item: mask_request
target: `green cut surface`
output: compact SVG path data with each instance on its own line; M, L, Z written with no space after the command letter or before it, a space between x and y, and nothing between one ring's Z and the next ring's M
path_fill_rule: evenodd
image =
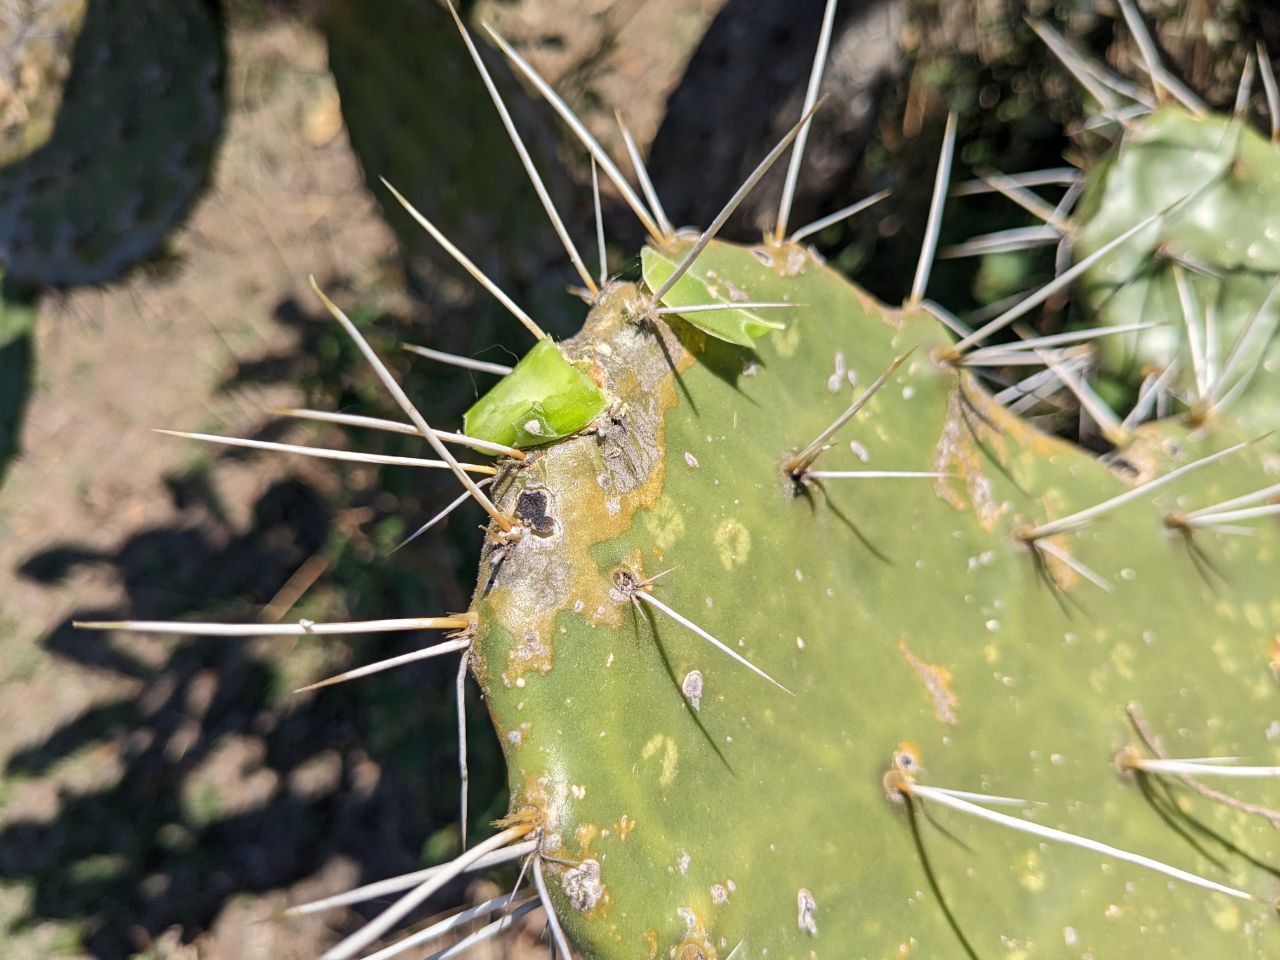
M464 429L468 436L519 448L536 446L574 434L595 420L607 407L608 399L587 374L565 357L558 346L550 340L540 340L509 374L467 411L464 417Z
M1238 899L933 805L911 809L882 782L895 750L907 742L920 752L922 784L1026 799L1003 812L1154 858L1269 899L1278 892L1275 830L1263 819L1174 783L1117 771L1117 750L1140 746L1125 714L1136 703L1172 757L1237 756L1275 764L1276 679L1270 659L1280 613L1275 587L1280 533L1274 516L1251 522L1255 536L1172 533L1163 517L1274 484L1275 441L1262 442L1131 501L1098 521L1052 539L1053 548L1108 582L1111 593L1019 538L1016 532L1093 505L1240 439L1223 425L1193 434L1176 425L1150 425L1106 466L1085 452L1033 430L993 403L969 376L933 359L947 338L927 315L885 309L802 250L712 244L696 262L690 282L731 285L753 300L797 302L784 329L741 349L681 321L628 322L629 287L611 288L567 351L597 366L616 405L607 425L540 449L493 484L501 508L541 497L547 521L512 544L488 546L473 609L479 622L472 661L508 758L512 809L539 815L558 914L585 957L723 959L741 942L740 958L1060 957L1267 958L1280 953L1280 922L1269 904ZM941 478L790 480L781 465L837 417L895 357L914 347L911 358L819 457L814 469L939 471ZM779 690L654 607L631 600L632 581L661 574L650 593L794 691ZM1268 780L1215 782L1229 796L1265 803L1278 797Z

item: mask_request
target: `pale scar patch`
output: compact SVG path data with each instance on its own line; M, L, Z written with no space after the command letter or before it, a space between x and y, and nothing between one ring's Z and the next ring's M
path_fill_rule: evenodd
M718 525L713 538L720 560L725 570L730 570L746 561L751 545L750 531L738 521L732 518L727 518Z
M670 549L672 545L684 535L686 527L683 515L670 496L664 495L654 504L653 510L644 514L643 521L646 530L652 539L653 544L664 552Z
M659 783L664 786L668 786L673 782L677 772L678 762L678 746L674 740L660 733L654 735L645 745L642 750L642 758L647 760L661 753L660 762Z

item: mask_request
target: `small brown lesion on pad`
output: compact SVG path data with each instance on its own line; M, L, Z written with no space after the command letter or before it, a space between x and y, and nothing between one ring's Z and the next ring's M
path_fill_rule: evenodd
M586 822L578 825L575 830L575 838L577 842L579 859L586 859L593 856L592 845L600 833L599 828L593 823Z
M950 687L952 676L951 671L944 667L929 663L916 655L909 647L904 636L899 642L898 649L927 692L932 703L935 718L939 721L953 726L958 724L958 699Z
M933 480L936 495L958 511L964 511L972 507L975 517L987 532L994 530L1003 512L1003 507L990 478L984 473L982 451L963 407L965 401L957 388L949 398L947 415L935 452L931 469L947 475ZM981 442L988 445L1003 459L1003 439L993 433L988 437L985 430ZM957 479L964 485L964 493L956 487Z

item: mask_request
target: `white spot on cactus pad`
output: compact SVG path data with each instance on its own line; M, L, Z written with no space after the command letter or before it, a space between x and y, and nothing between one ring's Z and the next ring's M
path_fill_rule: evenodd
M834 373L827 378L827 387L830 392L835 393L839 392L843 384L844 377L847 370L845 362L845 357L843 351L836 351L834 358Z
M710 895L713 903L719 905L723 904L728 902L728 891L722 884L713 884L710 888Z
M530 724L525 722L508 731L507 736L508 742L514 746L520 746L530 730Z
M600 877L600 864L595 860L590 859L582 861L580 865L566 871L561 880L562 888L574 908L581 912L589 911L598 904L603 892L603 887Z
M688 851L682 851L678 861L678 868L681 874L683 875L687 874L691 861L691 857Z
M684 454L684 460L689 467L695 469L699 467L699 463L695 456L690 452L686 451Z
M972 571L982 567L988 566L994 562L996 556L994 551L987 550L981 553L968 559L968 569Z
M817 906L814 896L808 888L800 888L797 894L797 923L800 930L814 936L818 933L815 917Z
M541 423L535 419L531 419L523 425L523 430L527 433L533 436L537 436L541 435L543 429Z
M713 295L719 295L722 284L728 300L740 302L748 302L751 298L747 291L737 286L727 279L721 276L716 271L708 269L705 275L709 281L715 281L714 285L710 284L708 286Z
M686 674L681 685L682 693L695 710L699 710L703 689L703 675L696 669Z

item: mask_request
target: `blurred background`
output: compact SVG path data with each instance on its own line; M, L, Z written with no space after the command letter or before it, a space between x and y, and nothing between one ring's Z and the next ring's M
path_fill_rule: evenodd
M306 287L312 273L364 330L435 425L451 425L493 380L404 354L403 340L510 364L529 347L528 336L406 219L377 180L385 175L556 336L575 331L585 308L565 290L574 280L445 11L434 0L0 0L0 883L0 957L31 958L312 958L360 921L354 912L283 919L285 906L435 862L459 850L452 662L431 661L348 685L296 696L293 689L344 668L414 649L423 637L199 639L76 631L76 619L338 620L465 610L474 582L481 515L465 507L401 552L391 548L457 495L450 477L202 446L150 432L157 427L421 456L414 439L285 420L270 411L292 405L386 416L393 407ZM792 223L799 224L884 188L892 199L814 239L831 263L892 304L910 288L946 111L960 115L956 182L978 171L1019 172L1085 161L1102 146L1075 85L1024 21L1041 17L1126 77L1140 78L1134 46L1112 3L1077 0L843 0ZM633 131L673 221L703 225L799 114L821 16L822 0L476 0L461 6L469 24L493 23L555 85L615 156L625 156L615 110ZM1280 51L1280 14L1269 0L1148 0L1142 7L1172 69L1213 107L1230 109L1245 58L1259 40ZM580 248L594 249L589 163L549 112L481 45ZM1053 275L1053 249L939 263L930 294L956 312L980 311ZM506 809L504 768L478 697L470 693L472 824L477 837ZM1032 221L1008 201L978 196L949 201L943 243ZM634 273L642 231L607 188L604 203L612 273ZM781 166L728 224L731 239L757 240L776 210ZM545 957L537 913L519 934L477 957ZM436 907L493 896L512 877L499 873L452 888Z

